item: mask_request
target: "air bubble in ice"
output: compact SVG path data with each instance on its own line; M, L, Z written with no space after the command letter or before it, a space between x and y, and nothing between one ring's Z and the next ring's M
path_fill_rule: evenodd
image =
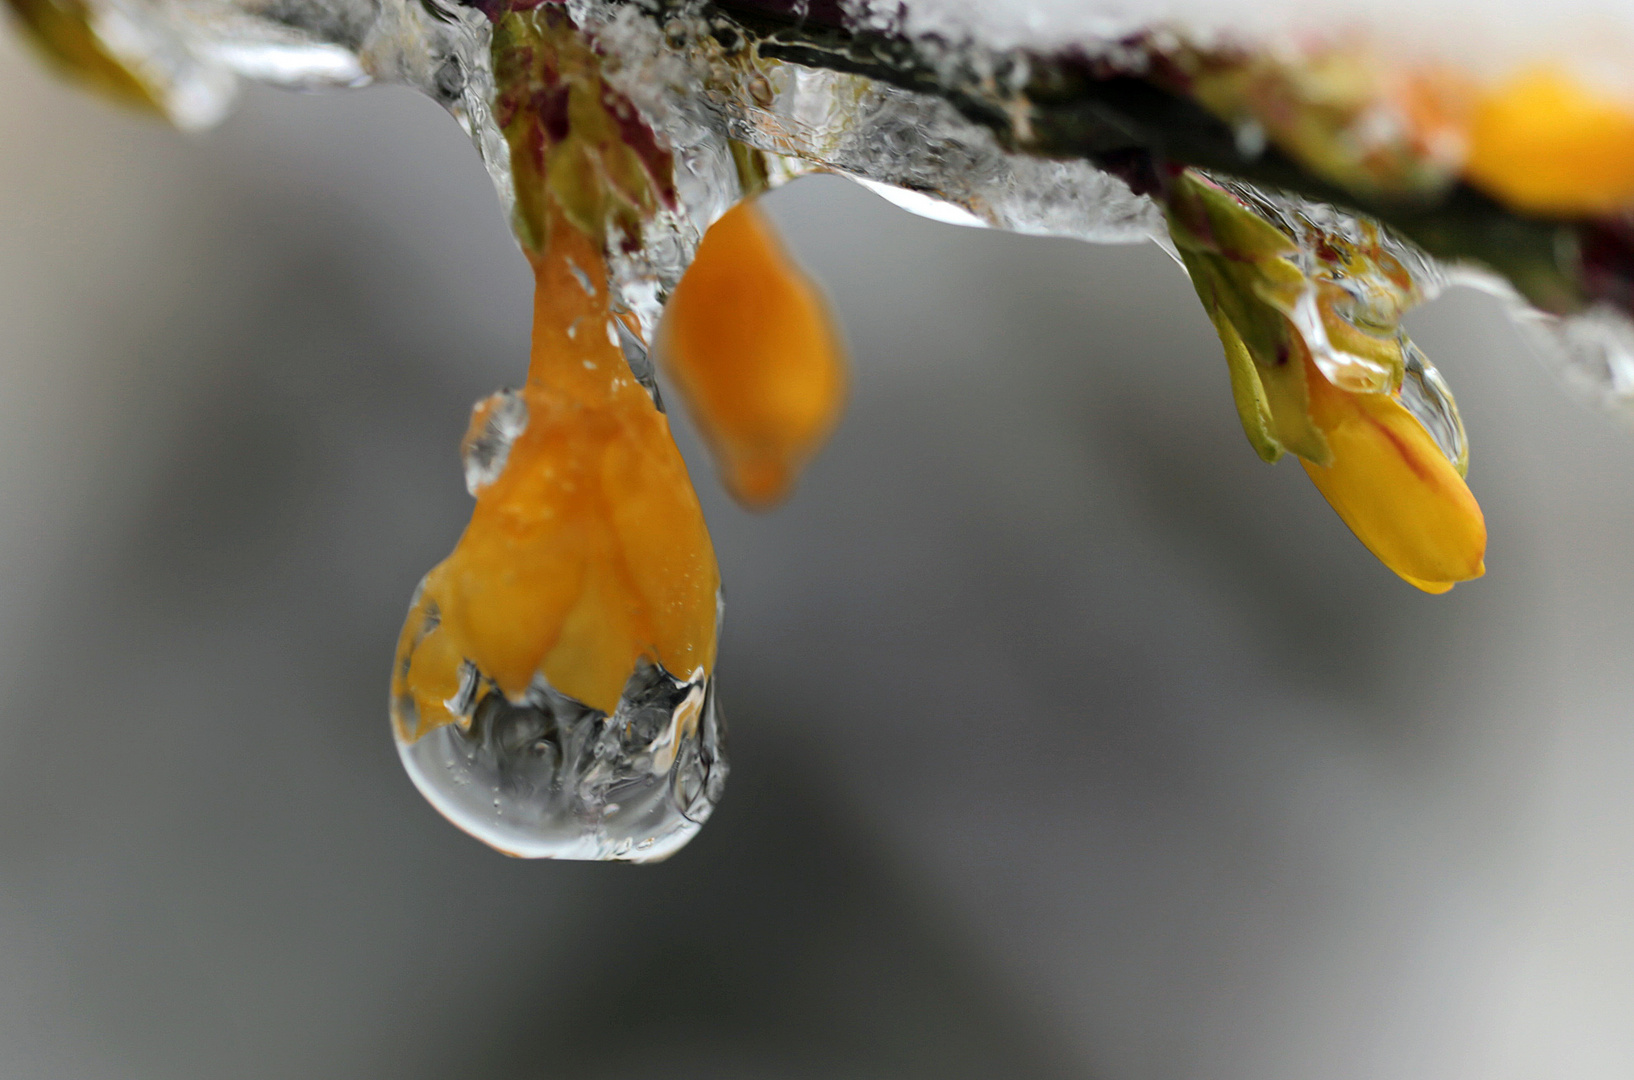
M529 416L526 403L517 391L507 389L494 394L478 403L473 409L471 422L461 448L466 487L473 497L496 480L503 471L513 442L526 430Z

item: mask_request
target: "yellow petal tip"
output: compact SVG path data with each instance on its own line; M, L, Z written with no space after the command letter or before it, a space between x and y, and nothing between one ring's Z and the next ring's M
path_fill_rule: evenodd
M1443 594L1451 590L1455 584L1465 581L1471 581L1484 576L1486 569L1483 559L1467 577L1460 578L1456 581L1440 581L1420 579L1392 568L1395 573L1404 580L1415 587L1427 593L1438 595Z
M1437 595L1443 594L1451 590L1455 583L1451 582L1439 582L1423 580L1398 572L1398 576L1415 587L1427 593Z

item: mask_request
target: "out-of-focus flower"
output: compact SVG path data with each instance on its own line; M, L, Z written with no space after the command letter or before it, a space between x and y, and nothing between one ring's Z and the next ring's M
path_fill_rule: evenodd
M1472 182L1520 209L1549 214L1614 213L1634 205L1634 109L1627 103L1595 91L1555 67L1528 69L1485 94L1473 110L1466 171Z
M771 225L751 200L745 200L717 221L707 233L691 266L671 297L660 333L660 358L689 407L719 465L725 485L739 502L756 509L771 506L788 495L799 473L832 432L844 403L846 380L844 348L822 294L786 253Z
M10 7L27 36L58 69L113 98L155 111L163 109L154 91L125 61L111 52L102 35L92 25L92 12L79 0L10 0Z

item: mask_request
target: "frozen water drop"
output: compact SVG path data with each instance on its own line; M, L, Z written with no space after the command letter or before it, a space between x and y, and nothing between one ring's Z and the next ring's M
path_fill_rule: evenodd
M1310 350L1312 358L1325 378L1334 385L1352 392L1379 392L1389 386L1392 374L1388 367L1374 360L1337 347L1333 344L1323 320L1324 311L1334 311L1331 303L1324 305L1319 298L1319 289L1314 286L1305 289L1287 316Z
M527 404L518 392L506 389L494 394L478 403L473 409L471 422L462 445L462 455L466 487L473 497L496 480L505 468L512 444L526 429L529 417Z
M1401 340L1404 362L1404 370L1399 401L1428 432L1451 463L1462 473L1467 469L1469 448L1464 426L1449 387L1439 372L1415 344L1402 333Z
M619 347L634 378L647 392L659 412L666 411L650 352L644 340L636 331L634 316L616 314L608 323L609 335L615 345Z
M648 862L665 858L686 844L708 818L721 795L727 771L722 727L710 680L700 671L683 680L646 661L632 674L616 710L610 715L556 691L540 679L516 702L511 701L467 662L477 692L465 715L427 731L400 714L393 728L403 765L424 797L454 824L493 847L519 857Z

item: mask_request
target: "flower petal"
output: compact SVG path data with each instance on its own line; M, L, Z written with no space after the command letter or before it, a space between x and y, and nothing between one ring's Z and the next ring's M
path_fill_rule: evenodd
M1486 534L1483 513L1464 481L1425 428L1390 394L1352 394L1333 387L1311 366L1308 373L1313 418L1326 433L1334 458L1328 468L1301 461L1307 473L1352 532L1390 569L1424 591L1441 592L1455 583L1483 575Z

